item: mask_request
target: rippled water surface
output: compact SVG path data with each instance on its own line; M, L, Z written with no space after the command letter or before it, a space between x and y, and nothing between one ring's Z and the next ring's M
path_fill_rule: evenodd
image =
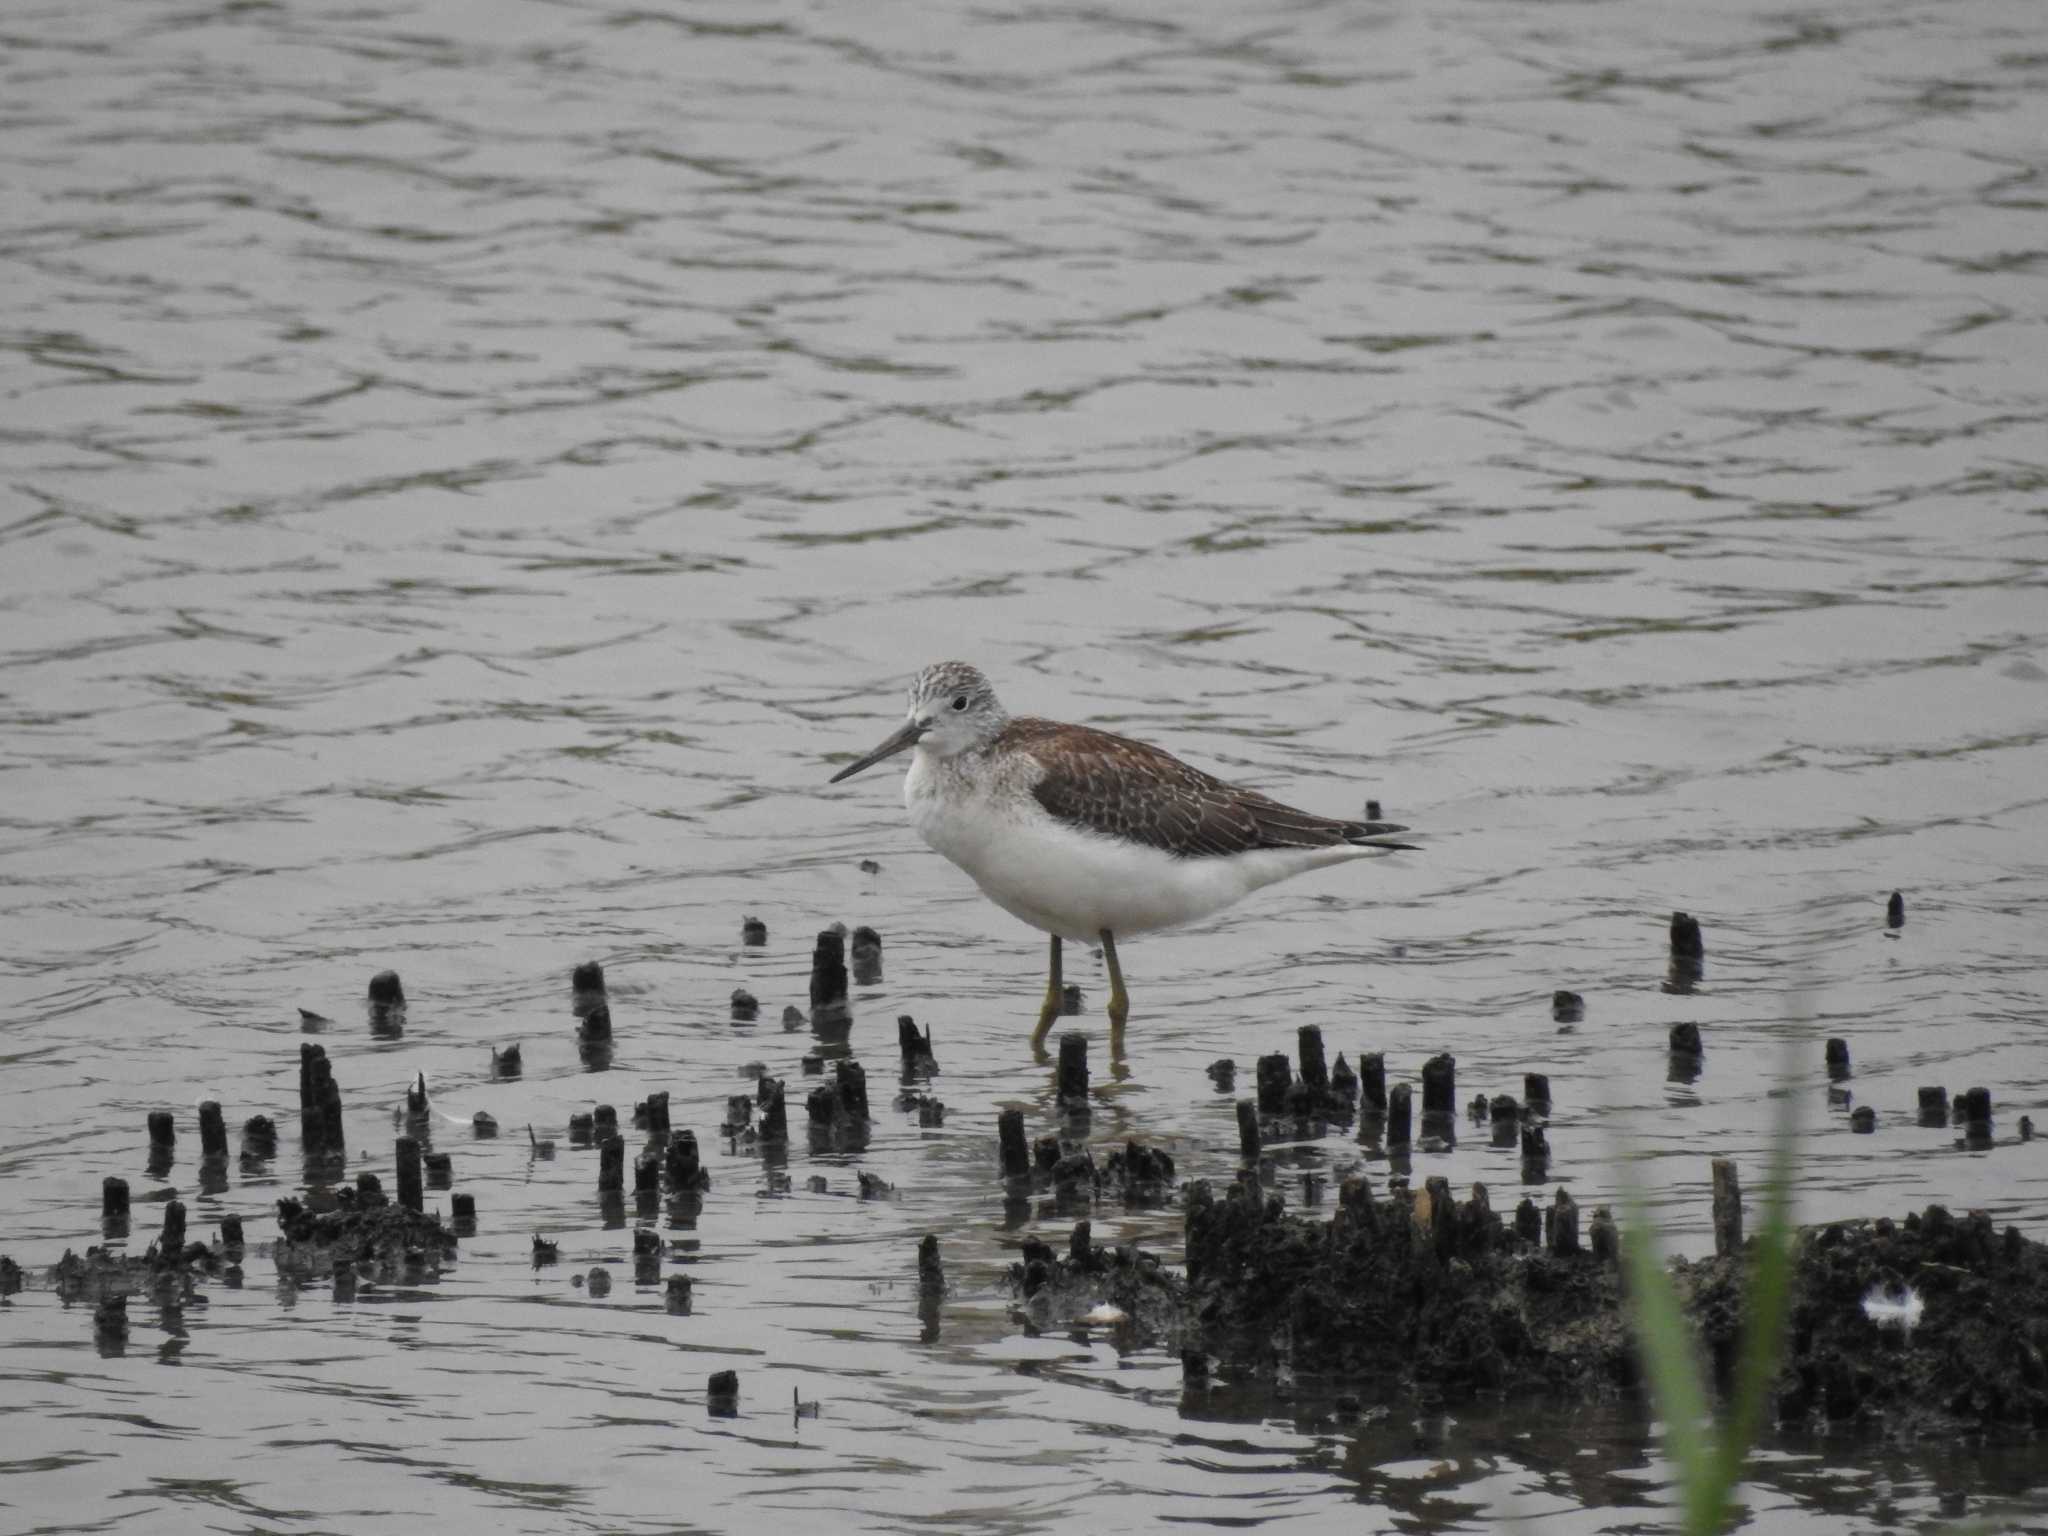
M1405 1077L1448 1049L1465 1095L1553 1077L1552 1181L1605 1203L1633 1146L1676 1246L1706 1241L1708 1156L1755 1167L1800 977L1880 1127L1856 1137L1802 1042L1800 1215L1812 1220L1950 1203L2045 1234L2048 1167L2014 1127L2048 1107L2041 944L2048 792L2046 32L2027 2L1092 5L135 4L12 4L0 24L0 1248L33 1270L97 1238L102 1176L135 1181L138 1249L173 1189L203 1237L238 1212L259 1244L303 1172L296 1148L210 1192L197 1184L194 1103L293 1117L302 1007L323 1014L358 1166L391 1177L391 1109L423 1071L443 1112L562 1136L571 1111L666 1089L703 1142L714 1188L672 1260L696 1278L695 1314L669 1317L594 1200L594 1153L438 1134L482 1220L438 1285L334 1297L281 1285L266 1256L182 1312L138 1306L125 1354L96 1350L89 1313L32 1288L0 1309L0 1525L19 1530L1115 1530L1177 1525L1641 1531L1671 1497L1643 1427L1613 1409L1336 1416L1320 1384L1186 1391L1172 1351L1100 1328L1027 1330L1003 1278L1022 1235L1067 1231L1049 1210L1007 1228L994 1176L997 1109L1052 1129L1051 1080L1026 1050L1042 947L914 838L889 773L822 783L898 719L907 674L948 655L979 662L1013 709L1105 724L1306 806L1355 816L1368 796L1429 834L1426 852L1312 875L1122 952L1135 1001L1127 1076L1096 1054L1094 1136L1168 1146L1186 1176L1230 1177L1236 1126L1205 1067L1289 1047L1303 1021ZM2048 1523L2038 1454L1776 1441L1747 1496L1755 1530L1917 1527L1948 1507ZM885 982L856 991L853 1041L879 1091L865 1154L789 1154L789 1192L714 1130L754 1061L800 1090L810 940L834 919L883 931ZM1919 1084L1991 1087L1998 1144L1967 1154L1911 1114ZM897 1013L936 1029L943 1128L891 1106ZM602 1073L578 1057L565 977L589 956L612 976L618 1051ZM1679 907L1706 924L1707 977L1695 996L1663 993L1664 919ZM1515 1187L1515 1155L1467 1141L1414 1170ZM1177 1254L1178 1214L1100 1208L1095 1233ZM358 999L387 964L412 997L402 1036L373 1038ZM914 1245L938 1232L953 1289L920 1316ZM1666 1029L1693 1020L1708 1043L1696 1081L1667 1079ZM178 1111L178 1161L145 1174L145 1112ZM1338 1171L1367 1150L1334 1136L1282 1161ZM741 1415L706 1416L706 1375L740 1371ZM1100 963L1069 950L1099 1037ZM493 1080L488 1048L518 1039L525 1076ZM1556 987L1588 997L1575 1032L1551 1022ZM854 1199L857 1169L895 1185L893 1200ZM561 1241L561 1265L528 1265L536 1230Z

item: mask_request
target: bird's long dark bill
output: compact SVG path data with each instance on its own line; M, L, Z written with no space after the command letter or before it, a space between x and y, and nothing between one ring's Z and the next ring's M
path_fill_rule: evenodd
M924 733L923 727L914 722L909 722L869 753L831 776L830 783L838 783L888 758L913 747Z

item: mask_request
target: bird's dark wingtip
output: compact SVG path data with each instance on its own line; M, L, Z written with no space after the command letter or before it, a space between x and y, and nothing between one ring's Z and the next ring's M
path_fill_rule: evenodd
M1395 835L1409 830L1404 825L1384 822L1350 824L1345 831L1345 841L1353 846L1381 851L1421 851L1421 844L1397 840Z

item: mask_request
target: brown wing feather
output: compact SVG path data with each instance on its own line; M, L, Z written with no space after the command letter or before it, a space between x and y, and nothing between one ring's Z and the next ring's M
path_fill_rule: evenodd
M1094 833L1127 839L1185 857L1219 857L1265 848L1328 847L1349 843L1372 847L1371 840L1403 829L1390 823L1345 822L1300 811L1253 791L1225 783L1148 744L1090 728L1028 718L1010 720L993 745L996 750L1023 751L1044 769L1032 792L1049 814Z

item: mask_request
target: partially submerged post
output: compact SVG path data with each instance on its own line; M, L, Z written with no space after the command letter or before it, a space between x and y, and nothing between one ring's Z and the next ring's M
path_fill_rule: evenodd
M882 979L882 940L877 930L869 926L859 926L852 931L850 948L853 982L865 986L878 985Z
M315 1042L301 1042L301 1094L302 1140L307 1155L316 1156L340 1153L345 1147L340 1091L333 1076L331 1064L323 1047Z
M1548 1231L1548 1248L1551 1253L1560 1257L1575 1255L1580 1251L1579 1228L1579 1206L1566 1189L1558 1187L1552 1205L1545 1214Z
M1617 1262L1619 1254L1618 1231L1609 1207L1603 1206L1596 1208L1589 1222L1588 1233L1590 1251L1595 1259L1604 1262Z
M760 1111L759 1139L764 1143L785 1143L788 1138L784 1082L779 1079L763 1076L757 1082L757 1105Z
M1967 1090L1961 1095L1957 1106L1967 1140L1973 1144L1989 1145L1992 1137L1992 1100L1988 1088L1977 1086Z
M723 1370L710 1375L707 1390L707 1409L712 1416L731 1417L736 1416L738 1411L739 1379L735 1370Z
M368 1021L373 1033L387 1037L402 1034L406 1013L406 1002L400 978L395 971L387 969L376 973L369 982L366 1001Z
M694 1131L685 1129L676 1132L666 1148L664 1163L671 1191L677 1193L700 1192L709 1188L709 1176L702 1167L698 1143Z
M181 1201L173 1199L165 1204L163 1225L158 1247L159 1261L173 1265L179 1262L184 1251L187 1215L186 1208Z
M396 1147L397 1172L396 1176L398 1204L414 1213L423 1211L422 1165L419 1142L413 1136L397 1138Z
M1289 1089L1293 1083L1292 1066L1284 1053L1273 1053L1257 1058L1257 1107L1260 1114L1267 1116L1277 1116L1285 1113Z
M1454 1120L1456 1112L1455 1058L1446 1052L1427 1059L1422 1068L1422 1107L1426 1126L1434 1119Z
M227 1133L222 1108L217 1100L205 1100L199 1106L198 1115L202 1157L211 1161L225 1161L228 1153Z
M665 1138L671 1130L670 1095L666 1089L650 1093L647 1099L636 1107L635 1121L642 1124L652 1138Z
M1669 932L1671 952L1674 958L1701 960L1704 954L1703 935L1698 919L1682 911L1674 911L1670 919Z
M1067 1031L1060 1036L1056 1082L1056 1102L1067 1109L1085 1109L1088 1101L1088 1040L1086 1035L1078 1031Z
M1298 1027L1298 1060L1301 1079L1318 1099L1325 1095L1330 1085L1330 1078L1326 1060L1324 1041L1320 1027L1312 1023Z
M1361 1106L1364 1111L1385 1115L1389 1106L1383 1052L1361 1053L1359 1060Z
M898 1019L898 1035L902 1069L906 1078L933 1075L938 1071L930 1026L921 1032L910 1014L901 1014Z
M1518 1142L1520 1119L1520 1106L1511 1095L1502 1094L1494 1097L1488 1102L1491 1144L1497 1147L1514 1147Z
M839 924L819 932L815 942L809 986L813 1025L821 1030L851 1022L847 1000L848 973L845 961L845 928Z
M1407 1083L1396 1083L1388 1093L1386 1141L1389 1148L1407 1148L1411 1142L1412 1126L1411 1089Z
M1665 991L1680 994L1690 994L1703 975L1704 963L1703 938L1699 922L1687 913L1681 911L1672 913L1670 924L1670 957L1667 979L1663 985Z
M1241 1159L1249 1166L1256 1167L1261 1152L1261 1137L1257 1104L1251 1099L1237 1101L1236 1110Z
M1739 1256L1743 1241L1743 1216L1739 1180L1735 1164L1725 1157L1712 1160L1712 1206L1716 1256L1724 1258Z
M275 1125L269 1116L259 1114L250 1116L245 1122L242 1129L244 1161L259 1161L276 1156L277 1148L277 1133Z
M1000 1112L998 1118L999 1162L1001 1176L1005 1179L1020 1179L1028 1177L1031 1167L1030 1152L1025 1134L1022 1109L1010 1108Z

